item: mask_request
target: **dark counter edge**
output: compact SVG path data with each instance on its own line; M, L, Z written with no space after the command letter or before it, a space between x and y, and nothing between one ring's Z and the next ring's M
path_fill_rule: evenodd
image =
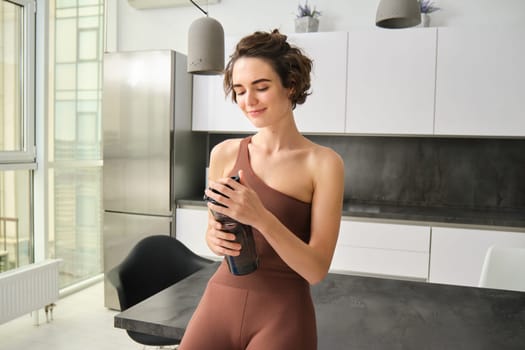
M503 209L499 210L489 209L474 209L439 207L402 206L373 203L354 202L348 200L344 202L342 214L343 218L364 218L382 220L389 220L440 224L461 225L484 226L495 228L525 230L525 212L520 210ZM177 207L183 207L188 206L205 207L206 203L202 199L193 198L191 199L183 199L177 200Z
M524 349L525 339L521 336L525 319L522 311L525 304L525 293L521 292L407 281L331 273L321 282L311 287L316 310L320 349L356 348L367 349L401 348L406 349L474 349L478 350L495 349ZM145 304L137 304L134 310L127 310L115 316L115 326L170 337L180 338L200 298L209 278L214 272L219 263L214 263L209 267L197 272L173 287L167 288ZM178 316L158 316L159 310L171 315L182 313ZM154 324L136 319L155 319ZM417 332L407 333L409 329ZM477 334L474 340L471 334ZM398 346L391 347L392 343Z

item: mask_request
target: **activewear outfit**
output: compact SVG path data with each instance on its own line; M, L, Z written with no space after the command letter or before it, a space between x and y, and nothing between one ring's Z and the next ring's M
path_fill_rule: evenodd
M317 337L315 313L308 282L294 271L282 260L259 232L253 229L259 263L258 269L250 274L237 276L230 273L225 259L220 265L217 271L211 278L200 302L190 321L179 349L184 350L288 350L296 349L307 350L317 350ZM292 232L305 242L310 240L311 204L291 197L268 186L251 169L248 146L251 140L251 136L241 140L238 156L230 176L236 175L240 170L244 170L244 180L258 195L265 207L271 212Z

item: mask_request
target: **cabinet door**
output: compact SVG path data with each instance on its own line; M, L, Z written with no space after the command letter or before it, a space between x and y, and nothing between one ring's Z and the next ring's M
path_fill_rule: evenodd
M215 255L214 255L207 245L205 240L205 236L208 222L208 212L206 207L201 208L177 208L176 213L176 238L186 245L191 250L197 254L203 256L210 258L219 258Z
M436 28L421 28L408 30L389 30L357 31L349 33L348 48L347 107L346 122L346 133L383 134L408 134L433 135L436 46Z
M345 115L346 67L346 56L347 32L331 32L329 33L290 34L290 42L300 47L313 61L312 82L312 95L308 96L305 104L297 106L294 112L299 131L306 133L344 133ZM222 83L223 75L219 76L194 76L193 117L193 130L224 132L251 132L257 131L229 96L225 98ZM239 37L227 37L225 41L226 61L233 51Z
M193 86L192 109L192 131L208 131L212 130L210 112L214 110L215 98L216 90L215 92L214 85L221 83L217 80L223 76L193 75Z
M338 272L388 276L419 280L428 280L428 269L430 234L430 226L424 226L362 222L342 220L339 237L330 270Z
M223 85L223 75L193 75L193 92L192 131L199 131L224 132L253 132L256 130L229 96L225 96ZM233 37L225 37L225 63L227 63L239 38Z
M478 286L479 281L484 260L487 249L492 245L507 247L525 247L525 233L486 230L432 227L432 237L429 282L469 286Z
M319 33L289 34L289 41L301 48L313 61L313 67L311 77L311 94L303 105L298 105L294 112L296 122L300 131L306 133L343 133L345 127L346 75L347 43L347 32L320 32Z
M525 40L523 40L523 30L519 31L513 29L490 26L490 28L439 28L436 93L436 110L435 133L441 135L517 136L525 136L525 91L522 84L525 79Z

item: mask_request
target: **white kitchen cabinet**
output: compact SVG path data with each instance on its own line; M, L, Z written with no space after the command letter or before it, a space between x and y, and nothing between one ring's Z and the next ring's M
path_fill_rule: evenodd
M193 93L192 130L195 131L224 132L247 132L251 133L256 130L235 103L230 98L225 96L223 85L223 75L216 75L212 76L208 75L194 75L193 80Z
M289 41L302 49L313 61L313 67L311 77L311 94L303 105L298 105L294 112L296 122L300 131L306 133L343 133L345 128L346 76L347 42L347 32L318 32L314 33L294 34L288 35Z
M192 130L197 131L222 132L243 132L252 133L256 130L229 96L225 96L223 85L223 75L193 75ZM227 37L225 40L225 64L227 63L232 52L239 38L235 37Z
M438 33L439 40L438 45L436 93L435 134L441 135L504 136L525 136L525 90L522 85L525 80L525 40L523 40L523 29L490 26L485 28L481 27L471 28L439 28Z
M217 259L218 257L214 255L207 245L205 240L205 236L208 222L208 214L207 207L197 208L176 208L176 238L184 244L191 250L197 254L209 258Z
M428 282L468 286L478 286L481 271L487 249L492 245L507 247L525 247L525 232L511 232L490 230L454 228L444 227L432 227L430 270Z
M220 83L219 79L222 79L222 75L218 76L204 75L193 75L193 86L192 109L192 131L208 131L212 129L212 120L209 116L214 107L217 92L216 91L215 85Z
M335 272L352 273L366 275L386 276L418 280L427 280L428 276L429 247L430 243L430 227L426 226L367 222L343 220L341 224L340 232L330 270Z
M294 112L299 131L307 133L344 133L345 115L346 66L346 56L347 32L326 32L321 33L289 34L290 42L300 47L313 60L314 64L312 75L312 95L308 96L305 104L297 106ZM225 98L222 83L224 76L194 76L193 95L193 131L225 132L247 132L252 133L256 130L240 110L236 104L232 102L230 97ZM225 39L225 51L227 60L239 38L229 37Z
M433 135L436 56L436 28L418 28L403 30L370 30L349 32L348 43L348 62L346 132L358 134L404 134Z

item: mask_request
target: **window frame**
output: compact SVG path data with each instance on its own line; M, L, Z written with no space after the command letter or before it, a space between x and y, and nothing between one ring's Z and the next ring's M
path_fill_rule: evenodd
M33 0L3 0L23 7L23 61L22 74L23 84L21 93L22 97L22 121L23 125L22 136L23 140L22 145L22 150L18 151L0 151L0 170L29 169L36 169L35 127L35 52L36 44L35 40L36 16L36 2Z

